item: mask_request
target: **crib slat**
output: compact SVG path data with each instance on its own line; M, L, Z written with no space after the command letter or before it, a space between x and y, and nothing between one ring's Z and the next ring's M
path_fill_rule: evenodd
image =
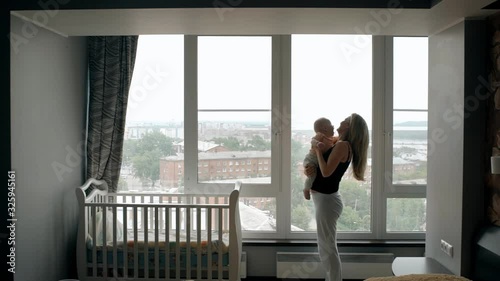
M176 227L175 231L176 237L176 242L175 246L176 254L176 279L180 279L180 208L176 207L178 208L175 208L176 212Z
M103 235L102 240L102 250L101 250L103 265L103 277L107 277L107 231L106 227L107 223L107 208L105 207L101 207L102 219L102 231Z
M143 213L144 215L143 209L139 209L140 212L141 210L141 215L140 217L141 221L139 230L143 230L144 228L144 218ZM140 198L141 207L143 207L145 202L144 201L144 196L140 196L139 198Z
M191 248L190 244L191 226L191 207L190 209L189 207L185 209L186 215L185 225L186 229L186 277L187 279L191 279Z
M134 278L138 278L139 269L138 256L138 247L137 243L138 229L138 221L137 208L135 205L133 208L133 219L134 243Z
M165 247L165 278L166 280L170 279L170 226L170 214L171 210L167 205L165 208L165 220L166 218L165 227L165 242L166 240Z
M97 225L96 220L96 206L92 206L91 208L92 226L92 236L93 240L92 247L92 265L93 277L97 277L97 242L96 229Z
M197 206L196 211L196 219L197 239L197 272L196 276L198 280L202 278L201 271L201 240L202 242L201 233L201 208Z
M113 272L113 277L117 277L118 275L117 268L118 270L117 253L117 210L116 206L113 206L112 210L113 212L113 269L112 274Z
M227 230L229 229L229 208L225 208L224 211L224 221L223 219L224 225L224 229ZM224 203L225 205L229 205L229 197L224 197Z
M222 259L222 246L223 240L222 242L223 220L223 208L219 208L218 210L219 210L218 214L219 220L218 227L219 225L219 230L218 253L217 258L218 256L218 279L221 280L222 280L222 272L223 274L222 267L223 266Z
M123 253L123 274L126 279L128 276L128 256L127 252L128 248L127 242L128 226L128 219L127 215L128 209L127 207L123 208L123 245L122 249Z
M210 280L212 279L212 228L212 219L213 209L210 207L208 207L207 210L207 259L207 279Z
M149 261L148 232L148 208L146 205L143 209L142 224L144 228L144 247L143 251L144 267L144 273L145 279L149 277L149 267L148 259Z
M160 231L162 228L163 230L165 226L164 223L164 212L160 212ZM159 199L159 203L162 204L163 202L163 196L160 196Z
M154 255L155 265L155 273L154 277L158 279L160 278L159 271L159 228L158 230L159 224L158 220L159 214L159 210L158 208L154 208L154 217L155 223L154 227L155 231L155 251Z
M150 212L149 227L149 229L152 229L153 227L154 222L153 217L154 212ZM154 202L154 197L152 194L150 197L150 203L153 204Z

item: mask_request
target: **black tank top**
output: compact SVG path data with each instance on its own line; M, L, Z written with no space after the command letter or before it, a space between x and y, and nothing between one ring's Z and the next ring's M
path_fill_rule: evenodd
M346 171L350 163L351 151L350 153L350 146L349 149L348 160L345 162L340 162L334 172L328 177L323 177L319 166L317 167L316 176L311 189L318 192L326 194L331 194L337 192L339 189L339 185L342 177ZM334 146L323 154L323 157L327 163L328 158L335 147Z

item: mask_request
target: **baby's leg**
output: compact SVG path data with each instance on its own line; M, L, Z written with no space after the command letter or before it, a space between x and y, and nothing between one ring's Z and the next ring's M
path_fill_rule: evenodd
M304 197L306 200L310 200L310 191L316 176L316 173L313 173L313 174L307 177L304 183L304 187L303 191Z
M311 174L313 175L307 177L304 183L304 190L303 188L304 197L306 200L310 200L310 190L312 186L316 176L316 173ZM317 167L318 166L317 159L316 155L313 153L308 153L305 158L303 164L304 162L304 167L309 166Z
M312 185L312 184L314 181L316 174L314 174L310 176L305 180L305 185L303 191L304 197L306 200L310 200L310 193Z

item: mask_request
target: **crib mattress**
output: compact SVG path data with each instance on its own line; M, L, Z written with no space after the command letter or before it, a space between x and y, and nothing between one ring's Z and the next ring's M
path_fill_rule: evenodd
M219 264L219 252L222 256L222 266L227 266L229 261L228 247L225 243L215 240L210 242L210 254L207 241L197 242L190 242L188 252L188 243L184 242L179 242L179 255L177 255L176 242L169 242L168 251L165 242L158 242L158 263L161 269L165 269L167 264L170 269L178 267L187 268L188 260L191 268L195 270L200 262L202 268L207 268L210 255L211 255L211 263L209 267L217 267ZM138 241L136 246L133 241L129 241L126 248L122 244L117 246L116 255L116 260L118 268L124 268L125 265L124 260L126 260L127 268L134 268L137 259L138 269L144 269L146 261L149 268L154 268L156 263L156 246L154 242L150 242L146 245L143 241ZM100 246L96 248L96 263L101 266L104 264L104 256L106 256L107 267L110 268L114 266L114 248L109 246L105 247ZM90 267L93 263L93 249L91 247L87 249L87 261ZM137 257L134 253L134 248L137 248ZM104 253L105 249L106 247L106 255Z

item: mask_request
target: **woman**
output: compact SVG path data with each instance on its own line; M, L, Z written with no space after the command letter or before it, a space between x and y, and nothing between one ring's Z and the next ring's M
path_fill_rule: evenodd
M316 178L312 185L311 192L315 208L317 228L318 252L324 268L326 272L326 281L342 281L341 263L336 242L336 230L337 221L341 214L343 207L342 198L338 192L340 180L351 162L354 177L358 180L364 180L364 173L366 168L369 139L369 134L366 122L360 115L353 113L343 121L337 129L339 136L339 141L330 149L323 154L318 148L314 148L318 159L318 165ZM304 173L309 176L314 173L315 168L307 167Z

